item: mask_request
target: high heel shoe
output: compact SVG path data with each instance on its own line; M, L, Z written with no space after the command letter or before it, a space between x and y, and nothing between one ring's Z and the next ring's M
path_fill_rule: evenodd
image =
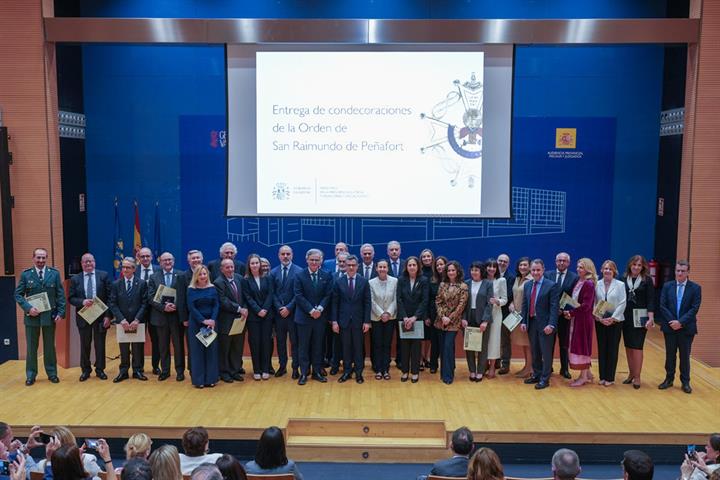
M403 374L400 379L402 383L403 382L407 382L408 380L408 374Z
M621 383L627 385L633 383L633 378L632 376L628 376L625 380Z
M632 385L635 390L636 388L636 390L641 388L641 384L640 383L636 383L633 381Z
M417 383L419 380L419 375L413 375L411 379L411 383Z

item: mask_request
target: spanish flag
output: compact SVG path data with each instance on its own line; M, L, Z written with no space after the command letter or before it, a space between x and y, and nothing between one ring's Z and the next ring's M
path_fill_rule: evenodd
M139 212L137 199L134 202L134 222L133 245L133 255L137 255L137 253L142 247L142 243L140 229Z

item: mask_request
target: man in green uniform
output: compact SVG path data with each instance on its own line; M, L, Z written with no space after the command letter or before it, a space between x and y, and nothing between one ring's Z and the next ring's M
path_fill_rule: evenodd
M15 291L15 300L25 313L24 319L27 349L26 360L26 385L30 386L34 384L38 372L37 355L40 335L42 331L44 359L44 367L49 379L53 383L58 383L56 354L55 347L55 324L64 317L66 301L60 274L56 269L46 266L47 254L46 249L38 248L33 253L33 259L34 267L27 269L21 274L19 283ZM48 308L45 312L43 306L34 306L28 301L28 297L43 293L47 294Z

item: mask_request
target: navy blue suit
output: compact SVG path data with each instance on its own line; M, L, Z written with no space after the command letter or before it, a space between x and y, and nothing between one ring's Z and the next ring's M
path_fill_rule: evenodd
M299 350L299 362L302 375L308 376L311 362L315 372L319 373L322 368L322 352L326 326L330 316L332 292L334 280L330 273L321 269L317 270L317 284L314 284L308 269L303 269L295 277L294 285L295 297L295 309L294 320L297 330ZM309 314L317 307L322 310L320 317L315 319Z
M368 281L360 275L356 274L354 278L354 288L350 292L348 276L343 276L336 281L333 290L333 322L339 324L343 350L343 363L345 374L353 371L357 376L361 376L364 368L363 345L364 341L363 324L370 324L371 294Z
M666 381L672 382L675 376L676 358L678 351L680 359L680 380L684 385L690 383L690 354L692 342L697 332L697 314L701 304L701 287L696 283L687 279L679 310L677 306L677 282L673 280L665 283L662 288L659 308L661 328L665 337L666 357L665 365L666 373ZM671 320L678 320L681 324L680 330L674 330L668 325Z
M157 327L153 325L150 319L152 308L147 308L144 314L145 318L143 319L147 329L151 342L151 364L154 371L158 371L160 364L160 353L159 342ZM138 264L135 273L135 278L144 280L148 285L148 290L150 287L150 279L154 273L161 270L160 266L152 263L146 276L145 268L142 264Z
M283 278L283 265L281 264L272 269L270 273L274 283L274 296L273 303L276 311L275 320L276 345L280 370L286 370L288 360L287 341L289 336L291 346L292 360L292 369L295 370L299 368L299 360L297 336L297 330L294 320L295 300L294 281L296 276L302 272L302 268L292 263L287 269L284 281ZM284 318L280 315L279 310L283 307L287 308L290 312L288 316Z
M76 318L76 323L78 327L81 347L80 354L80 365L83 373L90 374L93 366L90 361L90 353L94 337L95 357L95 366L96 372L103 372L106 366L105 347L107 330L103 325L104 317L113 317L109 309L95 320L91 326L78 314ZM74 305L78 310L82 308L84 300L93 297L86 292L87 278L85 273L81 272L71 277L68 295L70 304ZM109 301L111 282L107 273L100 270L94 270L94 294L107 305Z
M525 283L522 312L522 323L527 327L533 359L533 377L538 379L542 383L549 382L552 366L554 338L556 334L560 291L552 280L544 278L536 294L535 309L535 316L531 318L529 314L532 288L535 282L529 281ZM553 326L553 332L546 335L543 330L547 326Z
M260 288L252 276L243 278L242 292L248 309L248 317L246 325L248 329L249 342L254 374L269 374L271 364L272 348L272 342L273 298L273 279L269 276L260 277ZM262 310L267 310L266 317L261 317L257 314Z
M125 277L122 276L112 284L109 301L109 307L114 317L114 323L118 324L125 320L130 323L137 319L140 323L144 323L144 312L146 308L147 284L142 280L133 279L132 288L128 294ZM119 343L121 360L119 370L121 374L127 374L132 362L133 373L142 372L144 361L144 343L139 341L134 343ZM130 356L132 350L132 360Z
M569 331L570 321L563 316L562 314L558 313L557 334L557 339L560 345L559 349L561 368L560 373L569 372L569 344L570 340ZM571 296L579 277L576 273L568 269L563 273L562 284L558 286L560 290L558 295L562 296L563 292ZM558 270L545 271L545 278L557 283L558 277Z

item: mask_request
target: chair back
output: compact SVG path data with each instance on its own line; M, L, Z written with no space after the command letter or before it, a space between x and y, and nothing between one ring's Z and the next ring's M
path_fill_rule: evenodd
M253 474L247 473L247 479L250 480L295 480L295 476L291 473L273 474Z
M44 476L44 472L31 471L30 474L30 480L43 480Z

